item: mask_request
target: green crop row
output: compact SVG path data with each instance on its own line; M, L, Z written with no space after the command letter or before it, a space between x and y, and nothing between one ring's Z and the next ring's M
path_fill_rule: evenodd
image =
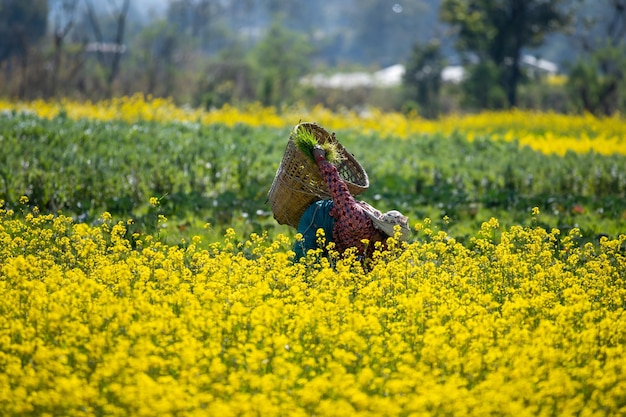
M267 199L267 194L287 143L289 129L262 127L143 122L133 124L87 120L74 121L63 117L48 120L25 114L6 112L0 116L0 197L7 208L20 210L20 199L24 194L41 211L67 214L80 221L95 222L105 211L120 219L134 219L136 230L159 227L154 219L157 212L167 217L170 234L209 223L219 232L228 227L236 227L241 233L291 230L274 222ZM602 233L612 235L624 232L626 223L626 157L618 155L583 154L545 155L518 144L480 137L470 141L460 135L415 135L404 139L373 134L365 135L348 130L336 132L340 141L367 170L371 188L359 197L384 210L397 208L416 220L429 216L440 227L460 239L466 238L476 226L495 215L504 225L528 222L532 207L540 208L545 226L562 228L577 227L589 238ZM158 208L148 203L151 197L160 198Z

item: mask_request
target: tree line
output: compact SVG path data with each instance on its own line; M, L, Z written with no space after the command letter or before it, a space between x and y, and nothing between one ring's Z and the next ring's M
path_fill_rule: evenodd
M266 0L169 0L160 12L151 14L146 2L135 0L28 0L0 0L0 95L18 99L53 98L67 97L94 100L138 93L160 97L172 97L177 103L210 108L254 102L276 106L300 102L336 107L368 104L392 110L416 111L426 117L437 117L441 112L524 107L608 115L623 111L626 106L626 44L626 0L408 0L396 3L383 0L290 1ZM401 87L382 89L368 87L351 90L316 88L299 83L300 78L313 71L370 70L398 63L404 64L405 70ZM560 44L562 76L550 83L523 67L521 58L530 51L540 55ZM459 86L442 83L442 70L453 61L465 68L465 76Z

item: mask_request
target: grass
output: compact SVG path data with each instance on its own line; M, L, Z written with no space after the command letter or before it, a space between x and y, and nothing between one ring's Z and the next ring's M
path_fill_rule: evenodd
M312 152L315 146L320 145L325 152L326 156L325 155L326 160L333 164L341 162L342 158L335 143L328 141L324 143L320 144L317 138L313 132L305 127L300 125L296 127L294 138L295 145L301 152L315 162Z

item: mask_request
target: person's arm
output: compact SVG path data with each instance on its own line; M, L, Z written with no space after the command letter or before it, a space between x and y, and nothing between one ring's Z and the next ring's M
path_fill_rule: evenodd
M313 155L322 176L326 182L335 207L334 212L341 216L348 216L356 211L361 210L357 202L350 193L348 188L335 166L328 162L325 158L325 153L322 148L316 146L313 151Z

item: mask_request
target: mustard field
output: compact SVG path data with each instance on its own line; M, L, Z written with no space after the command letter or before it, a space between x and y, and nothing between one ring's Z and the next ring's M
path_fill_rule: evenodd
M0 101L0 416L8 416L516 416L621 416L626 414L626 127L622 119L515 112L457 116L435 121L381 112L333 114L323 109L226 108L210 111L175 107L171 101L134 96L98 103ZM350 254L340 258L331 245L329 257L312 251L298 263L291 262L295 231L276 224L267 211L266 195L291 128L301 120L312 120L335 132L370 173L371 189L363 195L381 209L398 208L409 215L413 232L408 242L388 241L389 251L377 252L366 268Z
M206 242L196 235L183 245L167 246L151 235L137 236L133 244L125 238L125 222L114 223L106 212L96 227L74 222L66 217L39 214L35 209L24 217L3 209L0 214L0 408L3 416L105 416L411 416L416 415L591 416L623 415L626 411L626 256L626 236L582 246L576 244L577 230L565 236L537 227L502 229L495 218L484 223L471 251L442 232L434 232L427 221L415 225L419 240L377 255L369 273L352 259L320 258L311 252L306 261L294 265L289 261L291 241L285 236L272 240L256 235L236 244L231 229L220 242Z

